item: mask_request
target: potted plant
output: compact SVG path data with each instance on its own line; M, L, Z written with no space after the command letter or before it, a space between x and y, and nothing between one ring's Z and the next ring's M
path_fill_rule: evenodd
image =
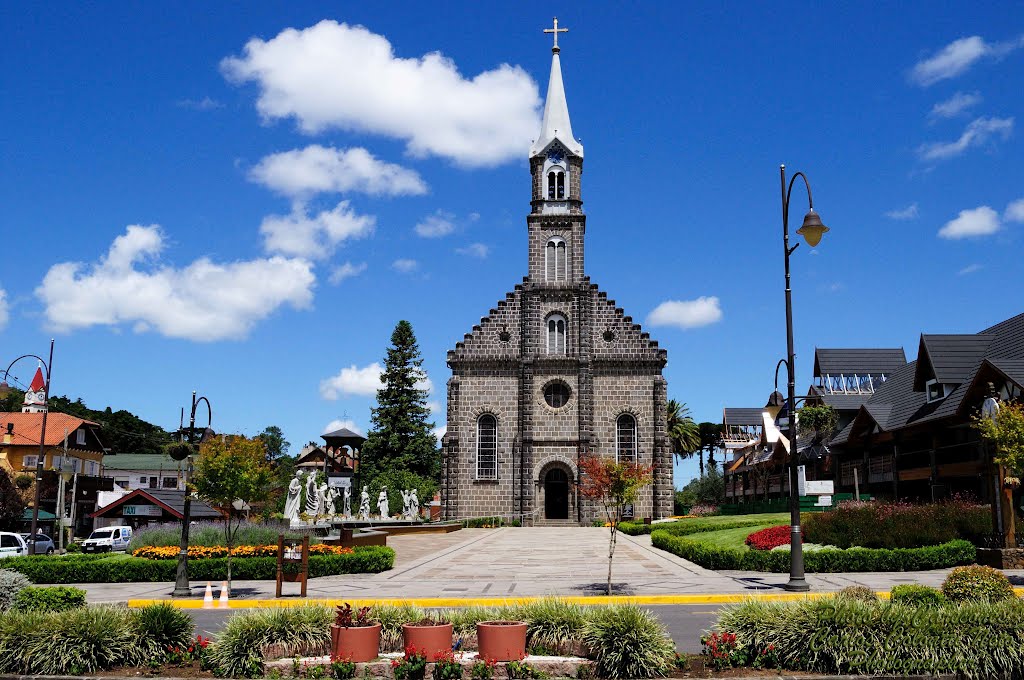
M369 618L370 607L363 607L354 611L349 602L336 608L335 622L331 627L331 637L332 641L331 656L335 659L342 659L355 663L371 661L379 656L381 624Z
M288 582L297 582L301 581L301 576L303 569L301 560L286 559L282 561L282 580Z
M434 619L428 617L414 623L402 624L403 640L405 649L412 648L424 654L429 662L434 662L447 652L452 650L453 625L449 622L442 619Z
M525 658L527 630L528 624L520 621L505 621L504 620L479 622L476 625L479 658L504 662Z

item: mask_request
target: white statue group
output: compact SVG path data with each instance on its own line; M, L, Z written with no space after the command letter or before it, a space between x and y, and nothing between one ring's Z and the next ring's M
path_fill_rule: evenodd
M340 515L345 518L352 518L351 508L352 494L350 486L343 487L342 493L325 483L318 486L316 473L307 473L304 483L300 478L300 472L290 481L284 512L285 517L293 524L300 523L300 514L304 513L315 521L318 518ZM402 518L417 519L420 511L417 489L401 491L403 502ZM366 486L362 487L357 518L366 521L370 519L370 497ZM378 518L390 518L389 502L387 488L383 486L379 494L377 504ZM343 498L342 511L337 513L336 502L340 494ZM303 486L305 490L305 506L302 506Z

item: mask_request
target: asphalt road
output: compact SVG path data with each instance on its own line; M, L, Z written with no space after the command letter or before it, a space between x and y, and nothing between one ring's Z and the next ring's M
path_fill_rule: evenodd
M662 620L680 652L699 653L701 649L700 638L704 631L711 627L716 617L717 607L713 605L660 605L648 607ZM247 610L222 611L197 609L184 610L191 614L196 625L196 633L206 637L217 634L224 625L226 618L233 613L241 613Z

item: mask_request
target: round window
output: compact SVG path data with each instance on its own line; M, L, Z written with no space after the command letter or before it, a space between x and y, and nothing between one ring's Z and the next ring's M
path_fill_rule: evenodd
M554 381L545 385L544 392L544 396L546 404L553 408L561 408L567 404L571 395L571 389L566 383L559 381Z

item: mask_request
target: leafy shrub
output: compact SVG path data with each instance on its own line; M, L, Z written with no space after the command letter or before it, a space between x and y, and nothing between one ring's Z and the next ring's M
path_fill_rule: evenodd
M479 517L462 520L462 526L465 528L497 528L505 526L519 527L522 523L518 520L507 520L499 516L493 516L489 517Z
M990 567L979 565L970 565L956 568L949 573L941 587L942 593L949 601L960 602L975 600L996 601L1008 599L1017 599L1012 587L1006 576L1000 571Z
M20 611L61 612L85 606L86 598L86 592L77 588L62 586L41 587L37 586L30 586L21 590L17 595L14 608Z
M665 676L669 670L669 660L675 652L675 646L664 627L653 613L633 605L614 605L610 607L592 610L583 631L583 640L595 660L597 675L607 678L648 678Z
M977 550L968 541L956 540L942 545L908 549L877 549L853 548L844 550L824 549L804 553L806 572L912 571L942 568L974 562ZM699 543L682 536L674 536L667 531L657 530L652 533L652 545L709 569L718 570L740 570L778 572L788 572L790 567L790 551L744 551Z
M839 597L847 598L867 602L877 602L878 598L875 592L871 589L865 586L857 585L845 587L836 594Z
M588 612L580 605L556 598L544 598L501 613L500 618L507 620L521 620L528 623L527 638L527 646L541 646L561 652L567 652L576 644L582 641L582 632L586 623Z
M690 508L689 513L692 516L697 517L714 516L719 514L720 510L717 505L695 505Z
M754 550L770 550L777 547L790 544L791 534L791 525L777 525L756 531L748 535L745 540L745 544Z
M78 554L82 553L82 547L79 543L72 541L66 547L66 552L74 554Z
M920 584L900 584L893 587L890 592L890 602L896 604L903 604L916 607L939 606L945 603L946 598L939 590Z
M0 560L0 566L20 572L36 583L109 583L132 582L166 582L175 580L177 560L129 558L90 555L86 556L49 556L13 557ZM309 559L309 574L310 578L332 575L356 573L377 573L393 568L394 550L384 546L359 546L351 554L333 555L311 555ZM252 557L233 561L232 577L239 580L273 580L276 576L276 559L272 557ZM189 574L191 579L217 581L226 579L226 558L207 558L189 563Z
M156 654L164 655L171 648L186 648L192 640L194 625L190 616L185 612L167 603L162 603L143 608L134 612L134 624L142 637L147 641Z
M12 608L14 605L19 592L30 585L30 581L25 576L19 572L8 569L0 569L0 614Z
M34 476L24 473L15 477L14 482L18 489L24 491L31 487L34 481Z
M746 665L748 661L748 654L746 649L738 643L736 634L727 632L713 632L701 638L702 648L702 654L707 660L709 665L716 670L723 670L729 668Z
M315 606L300 607L263 610L258 610L230 617L216 642L209 646L209 657L218 675L232 677L260 677L263 673L263 661L265 649L272 645L284 656L323 654L330 649L330 625L333 619L333 611L327 607Z
M975 540L991 530L991 511L989 507L970 503L960 498L936 504L922 504L851 501L841 503L832 511L807 514L803 521L804 537L810 542L835 545L841 548L855 546L871 548L912 548L945 543L957 539Z
M727 609L719 617L716 628L736 633L739 643L749 650L774 648L781 666L789 670L826 674L893 675L961 675L970 678L1018 677L1024 665L1024 647L1019 641L1024 634L1024 603L1014 600L995 603L981 602L967 603L958 607L913 607L873 604L842 598L829 598L788 603L752 601Z

